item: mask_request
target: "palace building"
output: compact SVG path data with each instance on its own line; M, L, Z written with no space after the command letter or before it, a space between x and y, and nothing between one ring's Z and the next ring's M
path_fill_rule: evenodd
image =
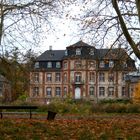
M42 103L46 103L50 100L54 98L64 98L69 97L75 99L79 99L94 100L96 101L102 99L116 99L129 98L129 94L127 92L125 82L125 75L131 72L136 71L135 63L126 52L125 49L120 48L108 49L97 49L93 46L91 46L81 41L77 42L77 43L67 47L66 50L53 50L51 48L40 55L36 60L33 68L30 74L30 100L36 101Z

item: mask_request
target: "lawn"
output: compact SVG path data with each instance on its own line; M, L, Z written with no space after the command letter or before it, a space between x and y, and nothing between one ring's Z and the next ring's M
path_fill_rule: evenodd
M0 140L139 140L140 138L140 115L118 115L117 117L115 116L105 116L99 116L88 118L90 117L83 117L79 118L75 117L75 119L69 119L66 117L58 117L53 121L48 121L45 119L38 118L34 119L17 119L13 117L11 117L5 118L0 120Z

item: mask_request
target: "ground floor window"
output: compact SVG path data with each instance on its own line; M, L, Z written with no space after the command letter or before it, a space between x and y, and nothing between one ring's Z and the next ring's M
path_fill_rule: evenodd
M52 88L51 87L47 87L46 90L46 94L47 96L51 96L52 94Z
M56 87L56 96L60 96L61 94L61 88L60 87Z
M105 96L105 87L99 87L99 96Z
M126 96L126 88L124 87L122 87L122 96Z
M33 97L39 96L39 87L34 87L33 90Z
M90 87L89 91L89 95L93 96L94 94L94 87Z
M108 87L108 96L114 96L114 87Z
M67 94L67 87L64 87L64 96L68 95Z

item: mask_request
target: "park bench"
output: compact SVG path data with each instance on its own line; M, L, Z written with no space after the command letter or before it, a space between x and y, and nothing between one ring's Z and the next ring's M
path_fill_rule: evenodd
M32 116L32 110L39 108L36 106L13 106L9 105L11 106L7 105L9 106L0 106L0 108L1 120L3 117L3 112L4 114L3 110L29 110L30 118L31 120Z

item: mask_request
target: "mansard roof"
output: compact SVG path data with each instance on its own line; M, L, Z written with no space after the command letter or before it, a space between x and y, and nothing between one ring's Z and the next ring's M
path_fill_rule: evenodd
M36 60L37 61L59 61L63 60L63 58L71 57L75 57L77 55L74 55L75 49L73 48L80 47L84 47L83 50L84 54L83 52L81 56L79 56L77 57L96 59L100 59L98 60L105 59L123 59L121 58L126 59L131 59L128 55L125 50L121 48L107 49L97 49L94 47L83 42L84 41L80 41L72 45L67 47L67 49L67 51L68 49L70 54L67 56L65 56L65 52L66 50L48 50L41 54ZM89 51L91 47L91 49L94 48L95 50L95 54L92 56L89 55ZM71 50L73 51L70 51Z
M36 60L37 61L61 61L64 55L65 51L66 50L48 50L46 51L39 56Z

